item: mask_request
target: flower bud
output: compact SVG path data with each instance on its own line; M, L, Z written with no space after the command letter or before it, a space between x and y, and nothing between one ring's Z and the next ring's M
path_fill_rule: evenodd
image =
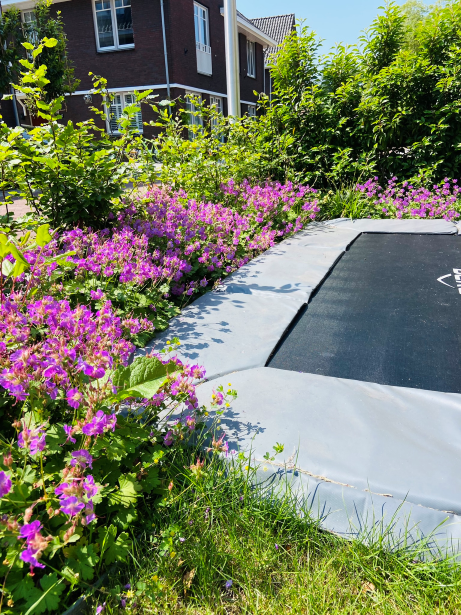
M64 538L64 542L66 542L72 537L75 532L76 529L74 525L72 525L66 532L64 535L63 540Z
M33 507L30 507L26 509L24 515L24 522L25 524L29 523L30 520L33 514Z
M13 463L13 459L11 453L9 452L3 456L3 465L10 468L11 467Z

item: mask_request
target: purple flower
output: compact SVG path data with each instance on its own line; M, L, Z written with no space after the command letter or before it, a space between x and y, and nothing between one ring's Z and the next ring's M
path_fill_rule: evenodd
M180 537L179 540L181 543L185 542L186 539L182 537Z
M19 434L18 439L18 444L19 448L29 448L30 455L34 455L41 451L45 448L46 442L46 438L43 427L39 427L34 429L30 430L26 428Z
M124 599L122 598L120 604L122 609L123 607L123 610L126 606L126 599Z
M195 430L196 422L195 418L190 416L187 416L186 419L186 423L190 431L194 431Z
M80 449L80 450L72 452L73 459L71 461L71 466L74 467L78 464L84 470L87 466L92 468L93 459L89 452L85 449Z
M26 563L30 564L32 568L35 567L41 568L45 568L45 566L39 562L36 558L38 551L29 547L22 551L20 555L20 559Z
M128 583L124 586L124 589L129 590L131 589L131 585L132 584Z
M93 291L93 290L90 291L91 299L94 300L99 300L103 298L104 296L103 290L99 289L97 291Z
M97 518L94 512L94 505L92 501L91 501L86 504L84 512L85 514L85 524L88 525L93 522Z
M65 497L60 499L61 505L61 511L65 514L72 516L74 516L80 512L85 508L85 504L82 502L80 502L76 496Z
M279 545L277 544L275 544L275 549L278 550L279 549Z
M170 446L173 444L174 440L174 436L173 431L169 430L167 433L164 437L164 445L166 446Z
M234 582L230 579L231 580L226 581L225 585L226 589L230 589L232 587L233 583Z
M23 525L20 529L20 537L26 539L30 539L34 537L41 529L42 525L38 520L28 524Z
M85 480L83 486L84 489L88 497L91 498L95 496L98 492L98 488L97 485L95 485L93 476L89 475L85 478Z
M115 413L111 415L107 415L101 410L96 413L96 416L82 428L82 432L86 435L93 436L102 435L106 431L110 429L114 432L117 420Z
M75 409L77 409L80 407L80 403L83 398L83 395L75 388L73 388L68 390L66 396L68 404Z
M67 438L66 443L70 441L72 443L76 443L76 439L72 437L72 427L67 425L63 425L63 428L67 436Z
M12 486L12 482L11 480L4 471L0 471L0 498L3 497L8 494L11 490Z
M96 615L98 615L104 611L105 609L106 604L104 601L103 605L99 605L96 610Z

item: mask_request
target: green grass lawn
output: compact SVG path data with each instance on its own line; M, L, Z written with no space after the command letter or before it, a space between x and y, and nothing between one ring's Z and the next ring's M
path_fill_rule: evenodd
M164 482L172 487L168 495L145 522L144 537L137 541L131 565L116 572L98 597L99 603L106 602L105 613L213 614L264 613L278 615L286 613L339 614L461 613L461 569L446 557L423 561L424 547L417 552L388 552L379 539L370 547L356 541L348 541L321 530L316 524L297 511L289 494L273 499L261 488L251 488L251 469L227 471L217 457L201 469L190 470L193 459L184 452L178 455ZM123 588L128 582L132 588Z

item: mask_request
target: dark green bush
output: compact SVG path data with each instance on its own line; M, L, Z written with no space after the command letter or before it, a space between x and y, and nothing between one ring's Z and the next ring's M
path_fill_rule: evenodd
M419 5L409 4L407 15L392 1L374 22L360 48L339 46L327 56L318 57L319 39L305 26L288 37L271 69L275 93L267 112L271 119L270 125L278 135L295 135L293 141L286 146L294 179L323 187L339 187L377 175L382 180L396 176L410 179L422 176L427 182L457 175L460 163L461 123L459 116L461 101L461 78L459 69L461 54L461 3L452 1L443 7L438 5L426 15ZM267 139L274 139L274 133L267 132Z

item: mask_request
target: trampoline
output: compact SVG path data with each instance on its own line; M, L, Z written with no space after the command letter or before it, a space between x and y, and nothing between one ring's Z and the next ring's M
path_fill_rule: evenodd
M315 223L261 255L228 277L221 287L202 296L186 309L139 355L164 346L169 338L180 337L179 358L205 366L207 375L198 388L199 403L208 405L214 390L231 382L239 396L220 418L231 449L247 449L256 465L267 468L259 477L276 490L290 484L303 506L325 529L346 536L384 535L391 548L429 539L435 553L445 549L461 554L461 332L459 325L461 306L461 227L444 220L338 220L325 223ZM280 461L269 461L263 457L277 441L285 445Z
M459 324L461 313L461 289L457 289L457 281L461 279L461 242L458 236L445 235L363 234L351 245L311 299L308 306L304 307L268 363L270 367L397 386L403 386L444 392L461 393L461 330Z

